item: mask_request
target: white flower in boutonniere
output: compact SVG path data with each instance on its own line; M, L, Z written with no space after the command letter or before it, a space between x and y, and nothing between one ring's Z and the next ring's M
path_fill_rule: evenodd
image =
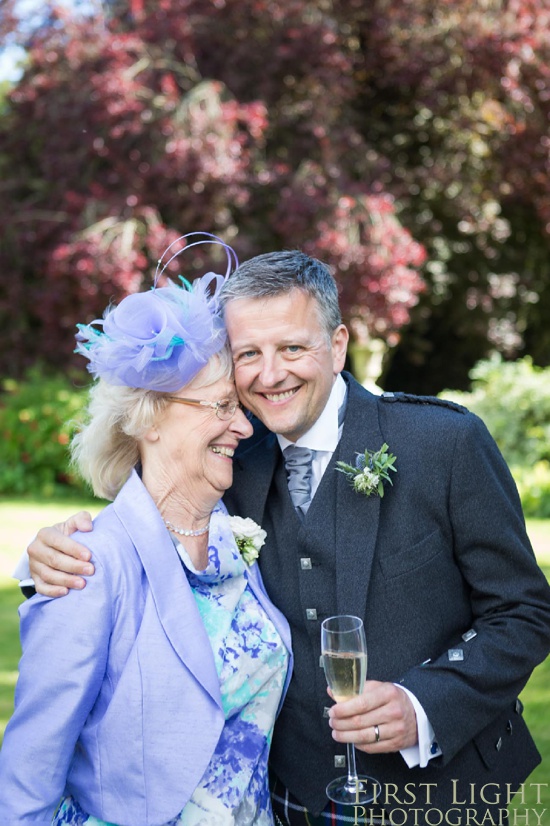
M252 565L259 555L259 551L264 544L267 534L259 525L249 518L243 518L236 516L229 516L229 524L235 538L236 543L244 560L248 565Z
M357 454L355 467L341 461L337 462L337 469L348 477L355 491L369 496L374 493L383 498L384 492L384 482L393 483L389 475L389 471L398 472L394 466L396 456L388 452L388 446L385 442L378 451L365 450L363 454Z

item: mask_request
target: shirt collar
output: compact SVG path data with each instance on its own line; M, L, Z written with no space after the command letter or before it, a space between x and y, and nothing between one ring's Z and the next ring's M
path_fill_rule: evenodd
M334 452L339 440L338 412L346 397L347 387L346 383L339 373L334 383L328 400L321 414L310 429L294 443L286 439L283 435L277 434L277 438L282 451L291 444L315 450Z

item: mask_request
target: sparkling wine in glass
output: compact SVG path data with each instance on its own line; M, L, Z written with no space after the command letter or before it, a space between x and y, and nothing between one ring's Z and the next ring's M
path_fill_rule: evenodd
M349 615L339 615L325 619L322 624L321 633L321 648L326 679L337 703L347 700L362 693L367 671L367 649L363 623L360 618ZM338 803L352 805L364 805L375 800L380 791L380 784L374 778L357 774L354 743L347 743L347 776L337 778L327 785L326 793L329 799Z

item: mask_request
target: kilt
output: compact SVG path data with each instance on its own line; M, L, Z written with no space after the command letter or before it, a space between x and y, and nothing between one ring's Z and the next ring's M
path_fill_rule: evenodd
M345 806L327 800L327 806L317 817L308 812L278 779L272 776L270 786L275 826L338 826L343 823L349 826L389 826L390 821L381 816L377 816L369 807L353 806Z

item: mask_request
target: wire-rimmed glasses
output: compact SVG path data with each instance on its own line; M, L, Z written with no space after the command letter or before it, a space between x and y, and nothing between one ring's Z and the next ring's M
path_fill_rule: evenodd
M213 402L213 401L198 400L194 399L178 397L178 396L169 395L165 397L170 401L187 405L200 406L214 409L216 416L221 420L227 421L233 417L237 409L242 407L238 401L233 399L224 399Z

